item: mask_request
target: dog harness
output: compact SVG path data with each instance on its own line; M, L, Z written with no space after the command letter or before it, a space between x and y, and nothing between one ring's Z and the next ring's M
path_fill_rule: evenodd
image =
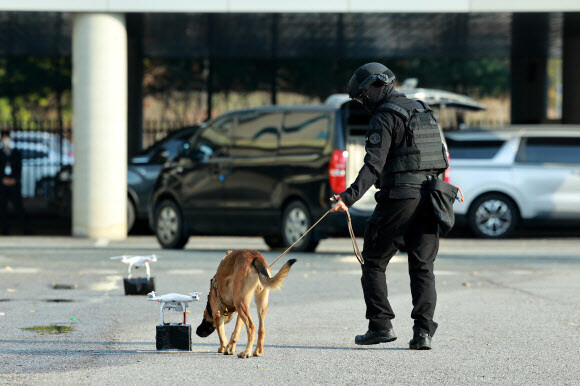
M227 304L222 297L218 289L217 282L215 279L215 274L214 276L211 280L211 286L215 291L219 300L220 304L219 303L220 312L222 312L224 316L228 316L233 313L236 312L236 308L234 305L230 306L227 305Z

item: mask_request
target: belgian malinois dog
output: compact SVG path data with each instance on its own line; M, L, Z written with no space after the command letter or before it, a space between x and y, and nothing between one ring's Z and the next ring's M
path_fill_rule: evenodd
M263 353L265 334L264 321L267 309L270 289L277 289L281 287L296 259L289 260L274 277L271 277L271 271L265 259L259 251L242 249L228 252L219 265L216 274L211 280L207 303L202 322L196 330L196 334L201 337L207 337L217 328L220 344L218 352L233 356L243 323L247 328L248 341L246 349L237 356L241 359L250 357L255 335L255 325L250 316L249 307L254 294L259 318L258 339L253 355L260 357ZM228 344L225 335L224 327L233 317L236 311L238 315L236 324Z

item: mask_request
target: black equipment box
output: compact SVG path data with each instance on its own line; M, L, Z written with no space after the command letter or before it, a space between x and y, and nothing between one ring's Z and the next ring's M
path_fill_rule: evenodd
M126 278L125 277L124 282L125 295L146 295L151 292L155 290L154 278L146 279L148 278L134 278L130 279Z
M168 350L173 349L189 351L192 351L191 334L191 325L174 323L166 323L163 325L156 325L156 350Z

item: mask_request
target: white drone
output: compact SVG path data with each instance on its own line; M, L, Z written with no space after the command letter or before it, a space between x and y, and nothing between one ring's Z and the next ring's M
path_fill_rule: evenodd
M186 316L188 304L193 301L199 301L199 293L197 292L190 293L190 295L186 295L171 293L165 295L157 296L154 290L147 295L148 301L151 301L161 303L160 318L160 325L164 325L164 309L173 309L179 312L183 312L183 324L186 324Z
M155 254L147 256L138 256L130 255L116 256L109 258L112 260L120 260L124 263L129 265L128 270L128 278L130 279L133 277L132 270L133 267L138 268L144 265L146 269L147 279L150 279L150 267L149 263L157 262L158 258Z

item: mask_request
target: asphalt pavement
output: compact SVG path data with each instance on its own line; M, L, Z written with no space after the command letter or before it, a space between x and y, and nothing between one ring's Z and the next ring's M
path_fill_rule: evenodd
M203 339L193 335L191 352L155 350L155 327L159 322L159 305L146 301L145 296L124 296L122 285L127 266L107 258L121 254L159 254L159 261L151 266L158 293L203 291L200 303L192 303L188 317L194 331L201 320L210 280L227 249L249 248L261 250L270 262L280 253L269 251L260 238L193 237L184 252L160 250L153 236L137 236L123 241L91 240L63 237L0 237L0 383L37 384L124 384L313 384L339 383L456 384L505 383L530 384L580 384L580 341L580 238L520 239L493 241L462 239L443 240L436 266L438 304L435 318L439 325L431 351L409 351L408 342L412 336L411 301L405 254L396 255L388 269L389 296L397 317L393 322L398 341L367 347L354 345L354 335L366 332L359 268L348 239L326 239L315 253L290 253L287 258L298 258L281 291L272 291L266 321L266 339L263 357L244 359L217 353L218 339L215 333ZM243 329L236 352L244 350L247 336ZM181 315L168 313L167 321L178 321ZM225 327L228 338L233 328L234 321ZM272 269L280 268L286 257ZM257 321L254 308L251 316Z

